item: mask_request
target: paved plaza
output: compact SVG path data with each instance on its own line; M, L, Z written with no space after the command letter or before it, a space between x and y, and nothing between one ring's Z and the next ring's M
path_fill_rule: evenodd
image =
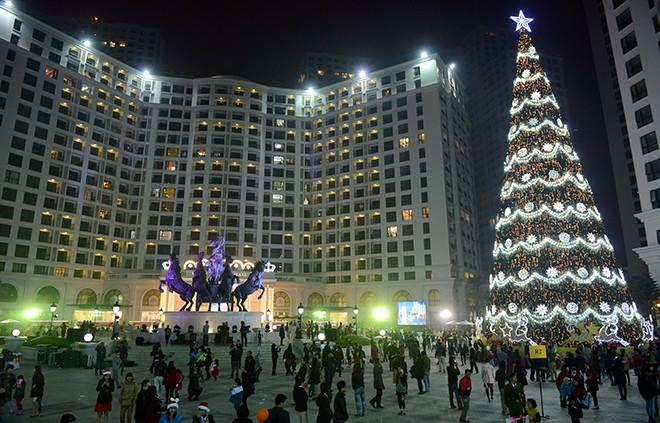
M435 365L431 377L431 392L423 395L418 395L415 379L409 381L409 394L406 400L407 414L404 418L397 415L398 411L391 375L386 362L384 378L386 386L383 398L384 409L377 410L368 405L366 417L353 417L355 407L350 384L350 373L345 370L341 379L348 382L347 402L352 421L368 423L404 421L445 422L459 422L459 412L449 408L446 374L439 374ZM30 419L29 412L22 416L2 416L4 422L44 421L50 423L57 423L62 412L73 412L80 422L94 422L96 417L93 411L96 395L95 388L97 380L92 369L63 369L43 366L46 382L43 415L36 419ZM231 422L236 415L229 401L229 363L228 348L215 346L212 350L214 357L220 360L221 377L215 382L211 380L204 383L204 390L199 401L188 401L182 397L180 410L183 416L183 422L190 422L199 402L204 400L209 403L217 422ZM637 390L636 381L633 375L628 401L620 401L616 387L604 384L599 392L600 410L585 410L583 422L646 422L644 403ZM278 363L278 376L271 376L270 345L264 344L261 348L261 362L264 369L254 395L248 401L252 419L256 423L254 416L257 410L263 407L271 408L276 393L283 393L288 396L287 407L294 422L292 399L293 377L284 375L283 362ZM495 393L495 402L488 403L481 382L481 375L475 373L472 377L473 391L468 417L471 422L502 423L506 420L500 413L498 392ZM546 421L561 422L571 422L565 410L559 407L558 394L553 383L545 383L543 389L545 413L551 417ZM138 383L144 378L151 378L148 370L150 362L149 356L150 348L132 346L128 356L139 364L130 369L135 375ZM184 346L169 346L164 348L165 355L171 355L178 367L187 372L186 358L188 348ZM374 394L372 379L372 366L367 364L365 379L367 390L367 402ZM115 391L110 421L119 421L118 392ZM539 383L534 383L526 388L527 396L539 400ZM25 375L28 381L35 363L28 362L16 373ZM314 402L309 401L309 422L316 421L317 408ZM254 352L258 349L253 343L245 348ZM184 395L187 388L187 378L184 382Z

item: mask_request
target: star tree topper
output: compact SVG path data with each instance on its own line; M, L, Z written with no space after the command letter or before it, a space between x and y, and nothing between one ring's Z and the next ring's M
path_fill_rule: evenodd
M521 9L518 16L510 16L510 19L514 21L516 24L516 31L520 31L522 29L526 30L527 32L531 32L531 27L530 29L529 23L533 21L535 19L525 17Z

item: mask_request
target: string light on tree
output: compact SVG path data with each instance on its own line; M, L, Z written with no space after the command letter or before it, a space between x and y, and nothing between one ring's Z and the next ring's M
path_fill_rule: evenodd
M511 17L520 33L513 85L513 96L502 187L500 195L501 205L495 224L496 235L493 250L494 261L490 281L490 305L487 310L488 326L493 335L520 342L548 341L558 343L570 342L581 325L593 324L600 329L596 340L625 344L649 331L648 322L639 315L628 291L625 279L616 259L578 156L573 148L568 127L561 119L560 110L549 81L539 61L538 53L531 43L529 23L533 21L521 12Z

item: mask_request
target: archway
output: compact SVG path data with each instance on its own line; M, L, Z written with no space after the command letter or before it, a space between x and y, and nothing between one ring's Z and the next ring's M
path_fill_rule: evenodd
M88 288L84 288L77 294L76 301L76 305L97 305L97 295L92 289Z
M320 293L316 292L314 292L308 296L307 303L307 307L322 307L324 303L324 301L323 297Z
M412 297L410 293L408 291L404 290L399 290L394 294L393 299L393 303L396 303L406 301L412 301Z
M338 292L332 295L330 299L330 305L334 307L346 307L348 303L345 294Z
M276 291L274 294L273 310L276 317L283 317L291 315L291 298L286 292L282 291Z
M18 293L16 288L12 284L4 283L0 283L0 302L13 303L17 302Z
M59 304L60 300L60 293L54 286L50 286L43 287L37 292L35 302L41 304L50 304L52 303Z
M362 308L368 308L372 306L376 301L377 299L376 295L372 292L371 291L367 291L360 296L359 303L359 307Z
M436 307L441 305L441 295L439 290L435 289L431 289L428 294L428 305L431 307Z
M108 291L107 291L104 297L104 304L107 305L113 305L116 303L121 304L119 305L123 304L123 295L121 291L117 289L112 289Z
M146 291L142 299L142 305L146 307L160 307L161 294L158 289L151 289Z

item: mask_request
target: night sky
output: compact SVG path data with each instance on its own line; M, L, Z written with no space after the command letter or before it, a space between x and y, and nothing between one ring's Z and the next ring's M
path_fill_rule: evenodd
M554 0L550 1L468 0L421 2L386 1L323 2L317 1L173 1L119 0L104 2L91 1L13 0L17 7L29 13L78 17L100 16L103 21L130 23L160 28L165 48L160 69L152 69L153 74L206 76L225 74L238 75L270 85L294 87L301 59L306 51L324 52L363 57L376 67L391 65L417 56L422 48L437 52L444 60L456 62L460 78L462 53L458 47L466 34L476 26L515 27L508 17L522 10L536 21L531 23L533 40L538 50L563 57L575 145L595 193L596 200L617 251L622 248L620 229L616 217L618 212L609 161L609 156L582 2L578 0Z

